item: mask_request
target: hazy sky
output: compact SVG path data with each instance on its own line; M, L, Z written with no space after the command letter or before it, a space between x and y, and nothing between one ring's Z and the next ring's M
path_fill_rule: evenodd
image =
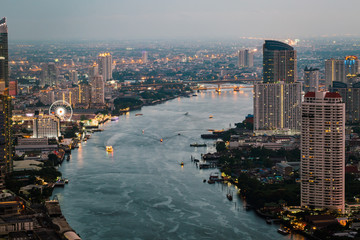
M359 26L360 20L360 0L0 0L0 17L4 16L8 17L9 38L15 40L52 40L56 39L69 40L146 39L177 39L232 38L252 36L257 37L302 37L330 35L360 34Z

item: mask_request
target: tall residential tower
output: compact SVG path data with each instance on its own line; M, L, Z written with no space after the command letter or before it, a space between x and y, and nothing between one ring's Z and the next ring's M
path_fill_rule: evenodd
M305 96L302 105L302 119L301 142L301 205L322 208L336 209L343 212L345 207L344 205L345 191L345 105L342 100L340 94L332 92L308 92Z
M296 81L296 61L296 51L290 46L281 42L270 40L266 40L263 46L263 53L264 57L263 62L263 83L258 83L254 85L254 130L255 134L274 134L278 133L287 134L296 134L300 133L301 115L300 116L301 95L302 85Z
M286 83L294 83L297 79L297 53L295 49L287 44L278 41L270 40L265 40L265 43L263 45L263 79L264 83L272 83L282 81Z

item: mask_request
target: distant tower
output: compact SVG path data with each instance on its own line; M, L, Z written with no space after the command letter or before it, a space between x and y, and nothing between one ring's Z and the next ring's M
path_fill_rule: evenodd
M55 63L50 63L46 64L44 62L41 66L42 70L40 78L40 85L43 86L47 85L50 86L56 86L58 83L58 79L59 71Z
M239 50L238 55L238 64L239 68L242 68L253 67L253 52L252 52L248 49L242 49L244 50Z
M309 206L317 208L326 208L344 211L345 207L345 106L340 95L333 92L308 92L305 96L302 105L301 154L301 206Z
M344 60L330 59L329 59L325 61L325 88L326 90L330 90L332 86L334 81L340 82L347 83L345 69L345 64Z
M8 52L8 31L6 22L6 18L2 18L1 20L0 18L0 94L4 93L6 87L7 89L9 85L9 79Z
M77 84L78 82L78 72L75 70L70 70L69 75L70 81L73 83Z
M263 47L263 79L264 83L272 83L282 81L286 83L294 83L297 79L297 53L295 49L287 44L278 41L270 40L265 40Z
M92 103L101 104L105 104L104 93L105 84L102 76L99 76L99 75L94 77L90 84L91 84L91 95Z
M110 53L100 53L98 57L99 73L103 78L103 79L105 82L112 79L112 57Z
M95 61L94 64L91 66L90 66L88 70L89 82L91 82L93 78L94 77L98 75L99 75L99 70L98 65Z
M17 80L13 81L10 81L9 84L9 95L12 96L17 96L18 92L18 84Z
M304 84L303 86L305 93L308 92L315 92L319 90L319 69L317 68L311 68L313 67L308 68L307 65L304 70Z
M352 83L353 78L355 78L359 73L360 62L356 56L346 56L345 59L344 63L345 70L345 74L348 81L346 82L351 83Z
M148 63L148 52L147 51L143 51L142 54L142 61L144 64Z
M79 84L79 95L78 100L80 104L90 104L91 102L91 86L87 83L83 83L83 82Z

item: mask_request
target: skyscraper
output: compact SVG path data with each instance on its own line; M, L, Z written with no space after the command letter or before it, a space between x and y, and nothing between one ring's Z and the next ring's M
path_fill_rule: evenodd
M267 133L265 134L282 133L296 134L300 133L301 114L300 113L302 83L289 83L279 82L277 83L258 83L254 85L254 130L256 134L260 134Z
M300 112L302 84L296 82L296 52L290 45L276 41L266 40L263 47L264 53L263 65L264 73L263 83L256 83L254 86L254 130L255 134L275 134L279 132L286 134L296 134L300 132L301 117Z
M248 49L242 49L244 50L239 50L238 55L238 67L240 68L253 67L253 53Z
M79 84L79 96L78 98L79 104L86 105L88 106L91 102L91 86L87 83L82 82L80 83Z
M297 81L297 53L295 49L291 46L281 42L272 40L265 40L265 43L263 45L263 79L264 83L272 83L282 81L286 83L291 83Z
M8 86L9 84L9 76L8 59L8 31L6 22L6 18L2 18L1 20L0 18L0 93L2 94Z
M99 73L103 78L104 81L107 81L112 79L112 57L110 53L101 53L100 55L99 53L98 59Z
M345 106L340 95L333 92L308 92L305 96L302 106L301 154L301 205L322 208L336 209L344 212L345 184Z
M345 104L345 118L347 123L358 123L360 120L360 82L355 83L351 84L351 83L347 84L342 82L334 81L332 85L331 91L336 92L337 92L341 95L342 99Z
M315 92L319 90L319 69L317 68L311 68L313 67L308 68L307 65L304 70L304 86L303 86L305 93L308 92Z
M11 131L12 121L11 123L12 116L11 101L11 97L6 95L0 95L0 161L1 177L4 177L4 174L8 173L12 171L12 136Z
M104 104L105 102L104 95L104 91L105 85L102 76L100 76L98 75L93 78L90 84L91 84L91 102L93 103L100 104Z
M345 68L345 64L344 60L330 59L329 59L325 61L325 88L326 90L330 90L334 81L343 82L343 83L347 83L346 79Z
M142 54L142 63L146 64L148 61L148 52L147 51L143 51Z
M58 84L58 80L59 70L55 64L56 63L50 63L46 64L44 63L40 65L42 70L40 78L40 85L43 86L47 85L50 86L55 86Z
M78 82L78 71L76 70L70 70L69 73L69 78L71 82L77 84Z

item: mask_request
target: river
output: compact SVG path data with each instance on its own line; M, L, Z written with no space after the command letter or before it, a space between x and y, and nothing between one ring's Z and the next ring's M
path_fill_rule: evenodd
M243 120L246 115L252 112L253 101L251 88L244 88L239 92L223 91L220 95L213 91L205 91L189 98L177 98L159 105L149 106L120 117L118 121L108 122L101 127L105 131L94 133L88 141L72 152L71 161L63 163L59 169L65 178L69 178L69 184L62 189L56 188L53 194L59 199L63 213L70 225L84 239L255 239L305 239L297 235L283 236L277 232L278 225L268 225L252 211L245 211L241 201L236 195L231 203L226 197L227 191L235 192L235 188L224 185L203 183L203 179L208 178L209 174L217 170L199 170L190 160L190 155L200 159L200 154L209 151L214 151L213 141L202 141L200 134L207 133L207 129L225 129ZM205 148L193 148L188 145L194 142L206 143L211 146ZM113 153L107 153L104 147L108 145L112 145L114 149ZM185 163L184 167L179 166L181 161Z

